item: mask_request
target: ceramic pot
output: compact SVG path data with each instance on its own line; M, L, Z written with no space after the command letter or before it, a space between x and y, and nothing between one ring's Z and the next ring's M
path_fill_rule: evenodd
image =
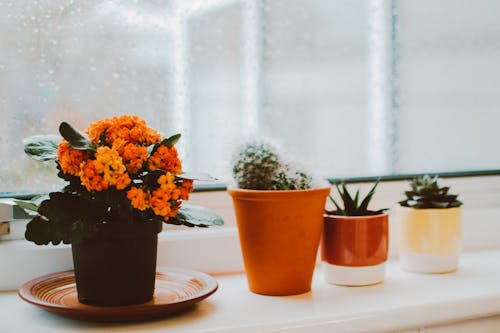
M81 303L102 306L123 306L143 303L152 299L154 291L157 251L157 235L162 229L162 222L148 223L122 224L111 223L102 226L97 234L80 242L72 244L72 250L78 299Z
M399 233L399 252L401 268L408 271L422 273L441 273L450 272L456 270L458 266L458 259L462 244L461 229L461 207L440 209L436 208L428 209L418 209L407 207L398 206L396 211Z
M290 191L273 191L229 189L228 193L232 196L235 212L240 242L249 288L252 292L260 294L278 296L299 294L307 292L311 289L311 284L322 228L322 219L327 195L331 192L329 187L315 189Z
M383 281L385 274L385 265L388 255L388 213L369 216L345 216L325 215L323 235L321 246L321 254L323 265L323 271L326 282L333 284L351 286L358 286L375 284Z

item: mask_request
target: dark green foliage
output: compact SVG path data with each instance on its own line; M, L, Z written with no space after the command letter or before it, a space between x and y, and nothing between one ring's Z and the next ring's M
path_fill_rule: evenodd
M57 152L59 143L62 139L56 135L36 135L24 139L23 141L24 149L25 153L34 159L40 161L57 160Z
M181 138L181 134L177 133L179 134L176 134L164 139L161 141L153 145L150 154L152 154L157 151L157 149L161 146L171 147L175 145L180 139Z
M95 219L106 213L106 208L101 206L95 206L89 201L79 196L70 193L54 192L49 195L49 199L43 201L38 208L38 216L34 217L28 224L25 234L26 239L34 242L38 245L47 244L51 242L56 245L62 242L66 244L78 241L86 235L91 235L96 229Z
M432 177L428 175L424 175L413 179L410 183L411 191L405 191L406 199L398 203L402 206L416 208L450 208L462 206L462 201L457 200L458 195L450 194L448 192L450 187L439 187L439 177L437 176Z
M144 223L159 221L175 225L182 225L190 227L206 227L214 225L223 225L223 220L214 212L206 208L183 203L177 215L165 222L162 217L155 215L152 210L139 211L131 207L124 191L110 190L99 192L89 192L79 184L74 183L65 187L63 191L50 193L49 198L43 201L38 207L38 214L28 223L25 235L26 239L34 242L38 245L45 245L51 243L55 245L62 243L69 244L78 242L84 238L90 237L99 230L99 226L105 223L133 223L137 221ZM30 210L37 204L24 201L23 206Z
M359 203L360 200L359 195L359 188L356 192L354 199L351 195L347 189L345 183L342 183L340 188L338 183L336 187L345 208L341 208L339 204L335 201L331 195L328 196L338 210L326 211L326 214L332 215L353 216L358 216L377 215L382 213L387 210L387 208L381 209L376 211L368 210L368 205L374 194L379 181L378 179L374 185L362 201Z
M212 211L204 207L191 205L192 204L183 203L178 212L177 215L169 220L169 224L183 225L193 227L193 226L202 227L207 227L213 225L223 225L224 223L220 216L216 214Z
M89 141L86 136L81 133L75 129L69 124L65 122L62 122L59 127L60 134L64 139L68 141L69 145L74 149L81 150L86 150L94 152L97 150L96 146Z
M293 170L288 164L282 162L280 157L271 146L264 142L247 143L237 155L233 164L233 176L237 183L238 187L242 189L263 190L301 190L310 188L312 177L305 172Z

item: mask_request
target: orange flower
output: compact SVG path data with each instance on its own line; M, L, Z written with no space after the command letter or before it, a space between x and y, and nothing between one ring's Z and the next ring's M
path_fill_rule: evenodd
M188 200L189 198L189 193L193 192L193 180L185 179L182 180L182 185L180 188L180 198L183 200Z
M143 146L138 146L132 143L127 143L121 139L117 139L113 145L113 149L117 151L121 157L124 163L126 168L129 172L133 174L138 172L142 167L144 163L148 158L148 152L147 147Z
M88 157L88 153L84 151L73 149L66 140L62 140L58 147L57 155L59 164L63 173L78 176L80 172L80 164Z
M162 145L151 155L148 161L148 167L150 171L160 169L174 174L178 174L182 173L182 165L178 155L177 149L173 146L169 147Z
M108 184L104 180L100 173L96 171L95 160L89 160L86 162L82 162L81 170L79 176L80 176L81 184L86 187L88 191L100 191L108 189Z
M161 186L153 192L150 201L150 206L155 214L164 217L164 221L168 221L170 217L174 217L177 213L180 208L183 190L182 188L177 186L175 176L171 173L167 173L158 178L157 183Z
M152 196L150 200L150 205L152 209L156 215L163 216L165 220L168 220L169 215L171 211L170 202L171 196L170 192L164 190L160 188L152 192Z
M127 192L127 198L130 200L133 207L143 211L149 207L150 194L147 192L145 192L141 189L134 186Z
M79 175L82 183L88 190L102 191L110 186L115 186L118 190L123 189L130 184L131 180L128 174L120 156L116 151L108 147L99 147L95 155L95 160L88 160L87 162L83 162L81 168L82 170Z
M148 128L145 121L137 116L131 116L126 115L122 116L103 119L89 125L87 132L91 141L96 144L104 144L113 145L115 141L120 139L130 143L147 146L159 142L161 138L160 134L155 130Z

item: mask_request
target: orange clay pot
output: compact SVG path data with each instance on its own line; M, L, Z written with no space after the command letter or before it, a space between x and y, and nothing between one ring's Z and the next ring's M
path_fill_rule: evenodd
M315 189L288 191L272 191L229 189L228 193L232 196L236 217L240 241L249 287L252 292L260 294L277 296L292 295L308 292L311 288L311 284L323 223L323 214L327 195L331 192L329 187Z
M321 254L324 265L325 277L328 282L343 285L365 285L377 283L383 281L388 252L388 213L366 216L335 216L325 215L323 238L321 244Z

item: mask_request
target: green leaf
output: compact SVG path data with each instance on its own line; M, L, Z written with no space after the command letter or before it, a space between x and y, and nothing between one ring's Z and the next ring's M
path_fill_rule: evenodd
M90 142L84 135L75 129L69 124L65 122L62 122L59 127L59 131L63 138L67 140L70 145L73 149L82 150L87 150L95 152L97 150L95 145Z
M164 146L170 147L174 146L179 140L181 138L181 134L179 133L171 136L170 137L165 139L160 142L161 145L166 145Z
M354 200L354 207L358 208L359 192L359 188L356 192Z
M25 235L26 239L33 242L38 245L46 245L51 242L52 238L51 229L50 223L41 216L37 216L31 220L27 225Z
M14 200L17 206L21 207L27 214L32 215L37 215L33 213L35 213L38 211L39 205L31 201L27 200Z
M196 173L188 172L184 172L181 174L175 176L182 179L205 181L217 181L218 179L206 173Z
M371 189L367 195L364 199L359 207L359 210L363 212L367 211L368 207L368 205L371 199L375 192L375 190L377 186L379 183L380 179L377 179L377 180L374 185Z
M332 215L345 215L345 213L335 200L331 195L328 195L329 198L333 203L336 206L337 210L338 211L326 211L327 214Z
M357 207L354 206L354 203L352 198L346 187L345 183L343 183L342 186L343 192L342 196L344 204L345 211L347 215L350 215L350 212L354 212L355 211Z
M217 225L219 226L224 224L224 223L221 217L210 209L204 207L183 203L179 210L178 214L173 218L170 219L165 223L181 225L180 224L191 227L195 226L200 227L205 227Z
M159 177L166 174L164 170L158 169L159 170L155 170L148 172L144 178L143 179L143 185L150 189L154 189L158 188L159 185L158 185L157 181Z
M161 146L165 146L169 147L169 148L173 146L178 142L181 137L181 134L178 133L178 134L173 135L168 138L164 139L160 142L154 145L152 151L149 153L152 154Z
M36 160L42 161L57 160L57 154L58 146L61 140L61 137L57 135L36 135L23 139L24 150L26 154Z

